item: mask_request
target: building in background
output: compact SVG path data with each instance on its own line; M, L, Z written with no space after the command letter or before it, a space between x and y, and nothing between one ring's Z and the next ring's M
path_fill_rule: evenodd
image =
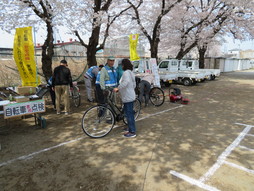
M243 50L245 51L240 51L239 56L240 54L240 58L244 58L245 59L246 58L254 60L254 50Z
M240 58L240 53L241 49L232 49L228 51L229 52L224 55L224 56L228 58Z
M103 51L103 55L105 56L112 55L116 57L121 57L121 58L125 57L129 57L130 56L129 45L129 36L124 36L122 37L116 38L108 41L106 42L105 47ZM144 57L146 56L145 51L145 47L140 43L138 43L137 48L137 50L139 57Z
M0 60L13 60L13 49L11 48L0 48Z
M129 57L129 38L128 36L124 36L119 38L107 41L103 50L99 50L97 53L97 56L102 57L107 57L108 55L112 55L116 57ZM59 57L59 56L78 57L86 57L86 49L85 47L81 45L81 43L75 40L73 40L71 38L69 42L63 42L57 41L57 42L54 46L54 56ZM140 57L144 57L145 55L145 49L142 45L138 44L137 50ZM36 49L36 55L41 55L41 44L37 44Z
M57 40L57 43L54 44L54 56L58 57L69 56L77 57L80 56L86 56L86 49L85 47L81 45L81 43L75 40L70 39L69 42L65 42L63 41ZM36 55L41 55L42 51L42 46L39 42L36 47Z

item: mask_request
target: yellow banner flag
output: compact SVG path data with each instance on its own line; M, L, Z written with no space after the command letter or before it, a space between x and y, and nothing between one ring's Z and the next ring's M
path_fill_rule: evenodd
M16 31L14 41L14 45L13 52L15 61L21 77L22 82L22 86L31 86L35 87L39 85L40 83L40 79L38 75L37 74L36 65L34 57L34 47L32 35L32 27L26 27L22 28L16 28Z
M138 60L140 59L137 53L137 46L139 34L133 34L129 35L130 53L130 59L131 61Z

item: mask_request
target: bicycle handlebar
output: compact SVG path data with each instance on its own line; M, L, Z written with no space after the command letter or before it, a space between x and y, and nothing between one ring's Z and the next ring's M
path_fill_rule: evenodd
M115 88L111 87L107 87L104 91L103 89L104 95L108 98L106 99L110 99L112 102L113 97L113 93L114 93L113 89Z

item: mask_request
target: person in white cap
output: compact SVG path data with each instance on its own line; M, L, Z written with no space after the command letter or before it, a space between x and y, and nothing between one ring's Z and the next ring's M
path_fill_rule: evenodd
M99 98L98 103L103 104L106 102L106 99L103 92L104 90L116 87L117 85L117 73L115 68L114 67L114 62L115 58L113 56L109 56L111 57L108 57L107 62L105 65L98 74L96 80L96 92L98 96L97 97Z

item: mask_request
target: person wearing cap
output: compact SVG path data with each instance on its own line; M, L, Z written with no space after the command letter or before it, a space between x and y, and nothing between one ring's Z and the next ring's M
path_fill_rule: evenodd
M61 60L60 63L60 65L55 68L53 72L52 83L52 88L55 92L56 96L56 106L57 114L60 114L61 110L60 109L61 98L63 98L64 104L64 112L67 116L69 114L70 110L69 91L70 86L72 90L73 87L72 80L70 69L67 66L67 61L65 60Z
M115 68L114 67L114 62L115 58L113 56L109 56L105 65L98 74L96 80L96 91L98 99L98 103L103 104L107 101L103 95L103 91L104 91L107 89L113 88L117 86L117 73Z
M97 76L99 71L105 66L103 65L99 65L99 67L97 66L92 66L88 69L84 75L84 79L86 90L87 95L87 99L89 102L93 102L94 100L92 96L92 81L96 79Z

